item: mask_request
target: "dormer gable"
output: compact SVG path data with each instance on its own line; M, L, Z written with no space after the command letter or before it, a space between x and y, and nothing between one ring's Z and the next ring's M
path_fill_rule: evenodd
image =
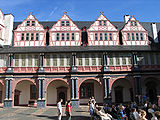
M87 31L88 33L88 44L89 46L96 45L118 45L119 43L119 36L118 32L119 32L117 28L103 15L103 12L101 12L101 14L94 22L89 28Z
M69 18L69 17L66 13L65 11L64 14L59 20L58 20L56 24L54 24L50 30L50 32L53 31L79 31L81 30L77 27L76 23L75 25L71 18Z
M95 21L90 27L88 30L89 31L118 31L116 27L103 15L103 13L102 11L100 16L99 14L99 16Z
M81 41L80 37L81 35L81 31L68 15L67 16L65 11L64 14L59 20L58 20L56 24L55 23L49 31L51 37L50 38L50 46L79 46L81 45Z
M149 44L148 37L148 33L147 31L134 16L132 16L125 25L122 29L121 31L122 37L122 41L123 45L147 45Z
M136 19L133 15L125 25L121 31L142 31L147 32L145 28L140 24L138 20L136 20Z
M18 47L25 46L45 46L46 42L46 31L43 27L35 17L36 16L32 15L32 11L25 20L19 25L17 27L14 31L14 46L20 46Z
M14 31L44 31L44 28L43 27L35 17L36 16L32 15L32 11L29 16L28 14L28 17L19 25L18 25L16 30Z

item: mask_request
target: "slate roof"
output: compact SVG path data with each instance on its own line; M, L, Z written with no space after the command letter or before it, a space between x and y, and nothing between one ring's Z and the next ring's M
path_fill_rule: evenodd
M117 46L89 46L85 47L81 46L71 46L73 47L67 46L48 46L30 47L19 47L5 46L2 48L0 48L0 53L26 53L47 52L94 52L111 51L123 52L128 51L156 51L160 52L160 45L158 44L154 44L153 42L149 42L152 43L148 46L125 46L121 45ZM149 40L152 41L153 41L153 36L151 22L140 22L140 23L148 32ZM79 27L77 28L82 29L83 26L86 26L88 30L88 28L95 22L93 21L72 21ZM49 29L52 28L53 25L57 23L57 21L49 21L45 22L41 21L43 22L38 22L43 25L44 28L49 27ZM125 23L123 22L110 22L119 30L120 30L124 27ZM14 24L13 29L15 30L19 24L23 23L21 22L14 22ZM159 33L160 31L160 23L155 23L157 24L157 29Z

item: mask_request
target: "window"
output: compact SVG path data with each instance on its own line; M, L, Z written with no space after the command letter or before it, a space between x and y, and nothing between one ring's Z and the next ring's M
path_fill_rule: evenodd
M37 67L39 64L39 57L40 56L36 55L34 57L35 63L33 64Z
M69 33L67 33L66 35L66 39L68 42L70 38L69 37Z
M134 35L134 33L132 33L132 40L135 40Z
M26 26L30 26L30 21L27 21L26 24Z
M72 33L72 42L75 38L74 37L74 33Z
M53 66L57 66L57 55L53 55Z
M14 57L15 61L15 67L18 67L19 65L19 55L15 55L15 59Z
M112 40L112 33L109 33L110 40Z
M61 21L61 26L65 26L65 21Z
M28 55L28 66L31 67L32 67L32 55Z
M89 66L89 57L87 53L85 56L85 66Z
M67 61L67 66L70 66L70 55L67 55L66 59Z
M92 66L96 66L96 60L95 55L92 55Z
M105 40L107 40L107 33L105 33Z
M98 40L98 35L99 34L95 33L95 40Z
M25 57L25 55L20 56L22 57L22 66L23 68L26 64Z
M113 66L113 59L112 55L109 59L109 65L112 66Z
M143 33L140 33L140 37L142 41L143 39Z
M31 39L33 42L34 38L34 33L31 33Z
M81 66L82 66L82 58L78 58L78 65Z
M26 35L26 39L28 42L29 38L29 33L27 33Z
M136 33L136 40L139 40L139 35L140 34Z
M137 22L135 20L134 25L137 26Z
M46 66L50 66L50 55L46 55Z
M105 27L106 25L106 21L103 21L104 25Z
M62 33L61 36L61 41L64 41L64 33Z
M22 33L21 35L21 39L23 42L24 38L24 33Z
M122 65L126 65L126 58L124 57L122 57Z
M66 21L66 26L70 26L70 22L68 21Z
M59 41L59 33L57 33L56 36L56 40Z
M102 58L100 54L98 57L98 65L101 66L102 64Z
M93 96L94 96L94 84L92 83L82 83L82 85L80 87L80 98L89 98Z
M131 65L132 63L132 57L130 55L128 58L128 65Z
M35 26L35 21L32 21L32 26Z
M30 99L36 99L36 86L34 85L30 85Z
M116 65L120 65L120 60L118 55L115 56L116 64Z
M127 33L127 40L130 40L130 33Z
M39 39L39 33L36 33L36 41L40 40Z
M101 26L102 25L102 21L99 21L99 25Z
M103 40L103 35L104 34L100 33L100 40Z
M131 26L133 26L133 21L131 21Z
M64 66L64 58L61 54L60 59L60 66Z

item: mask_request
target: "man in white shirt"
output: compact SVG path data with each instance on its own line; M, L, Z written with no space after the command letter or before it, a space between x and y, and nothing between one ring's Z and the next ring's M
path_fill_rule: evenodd
M63 98L62 100L61 98L57 104L58 114L58 120L61 120L62 114L62 107L61 103L63 102Z

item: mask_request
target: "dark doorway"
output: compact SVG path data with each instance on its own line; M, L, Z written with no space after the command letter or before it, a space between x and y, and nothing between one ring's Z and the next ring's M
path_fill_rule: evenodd
M57 101L61 100L59 99L63 99L62 105L63 104L64 105L67 100L67 89L69 88L65 87L61 86L63 87L58 87L57 90Z
M150 99L148 100L152 103L156 103L157 101L157 96L156 83L154 82L149 81L151 82L147 82L146 87L146 94L147 92L146 96Z
M14 100L14 106L18 106L19 104L19 100L20 92L22 91L16 90L15 89Z
M114 88L115 92L115 102L118 103L123 103L123 87L119 86Z

